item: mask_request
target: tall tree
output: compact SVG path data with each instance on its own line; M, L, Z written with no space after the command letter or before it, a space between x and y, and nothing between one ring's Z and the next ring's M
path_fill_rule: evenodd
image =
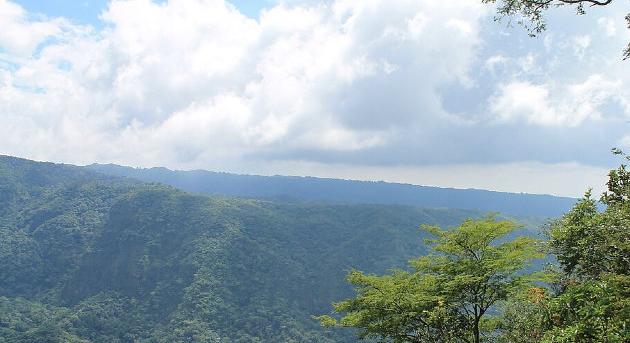
M544 14L548 9L555 7L570 6L575 10L577 14L582 15L586 13L586 7L600 7L612 4L615 0L482 0L483 3L497 4L497 19L505 18L514 19L526 28L531 36L535 36L546 30L547 26ZM623 60L630 59L630 42L623 53ZM624 17L630 30L630 12Z
M567 214L551 223L548 231L550 252L558 260L557 273L547 289L535 287L512 299L498 326L498 342L588 343L593 342L622 343L630 342L630 170L623 164L618 168L610 171L606 190L599 200L605 207L602 211L589 191ZM615 154L624 155L620 150L614 150Z
M556 257L562 268L561 278L557 286L558 291L549 302L551 317L549 323L551 327L546 336L548 342L564 341L589 342L630 342L630 171L623 163L619 168L610 171L607 188L599 200L606 206L602 212L598 210L596 202L589 192L571 211L551 225L550 234L551 251ZM614 150L617 155L624 155L620 150Z
M530 285L535 275L524 272L524 267L534 259L542 257L535 240L528 237L519 237L512 240L506 238L520 226L510 221L498 221L493 216L480 220L467 220L458 227L451 230L443 230L435 226L423 226L424 230L435 237L426 241L432 247L432 254L410 261L411 271L397 270L388 275L381 276L364 274L358 271L351 271L347 280L356 287L356 297L334 304L334 311L343 316L338 320L330 316L317 317L326 326L358 327L360 337L397 342L460 342L481 343L488 324L489 310L498 303L506 300L509 296Z

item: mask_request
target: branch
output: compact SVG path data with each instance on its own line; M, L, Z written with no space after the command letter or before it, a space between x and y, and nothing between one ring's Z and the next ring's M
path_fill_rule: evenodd
M609 4L613 1L611 0L602 1L592 0L557 0L563 3L571 4L588 3L592 5L590 6L604 6Z
M611 3L614 0L597 1L599 0L554 0L561 3L568 4L578 4L587 3L591 5L592 6L605 6ZM523 1L529 4L541 5L543 6L550 5L555 1L553 0L538 1L536 0L525 0Z

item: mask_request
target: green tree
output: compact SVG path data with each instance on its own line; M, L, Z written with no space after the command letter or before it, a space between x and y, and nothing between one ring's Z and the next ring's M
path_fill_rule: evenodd
M556 287L558 291L549 301L550 318L549 323L551 327L546 336L546 341L551 342L563 341L572 342L630 342L630 172L623 163L619 168L610 171L607 188L599 200L606 206L602 212L598 210L596 201L591 197L590 191L562 218L552 223L549 231L551 252L555 255L562 269L562 273ZM622 151L614 150L616 154L622 155Z
M573 342L598 342L621 343L630 342L630 172L623 163L619 168L610 171L606 190L599 200L606 208L602 211L598 208L598 204L589 191L567 214L551 223L548 231L550 252L558 261L553 280L547 289L534 288L512 299L498 326L499 342L542 342L546 343ZM624 155L620 150L614 150L615 154Z
M358 271L351 271L347 280L355 286L356 297L334 304L334 312L343 315L339 320L329 316L318 317L323 326L358 327L360 337L396 342L482 342L484 335L493 332L490 309L529 285L538 276L523 270L533 260L542 257L536 241L528 237L508 238L519 226L511 221L497 221L493 216L480 220L467 220L458 227L451 230L443 230L436 226L423 226L424 230L435 237L426 241L432 247L432 254L410 261L412 271L396 270L388 275L381 276L364 274Z
M501 315L495 324L496 332L496 341L499 343L529 343L540 342L545 333L547 316L548 310L545 308L548 297L548 291L542 287L532 287L512 297L501 305Z
M531 36L535 36L546 30L547 26L545 19L544 13L551 8L557 7L570 6L575 10L577 14L582 15L586 13L585 7L597 7L606 6L612 4L614 0L482 0L483 3L497 4L497 20L503 18L516 19L517 23L525 27ZM623 60L630 58L630 42L623 53ZM630 12L625 18L628 24L630 30Z

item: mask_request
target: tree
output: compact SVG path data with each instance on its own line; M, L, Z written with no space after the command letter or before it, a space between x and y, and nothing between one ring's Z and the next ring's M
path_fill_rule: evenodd
M610 171L606 190L599 200L606 207L601 211L589 192L563 217L551 222L548 231L549 252L554 255L558 263L554 276L547 288L533 288L512 299L499 322L497 335L500 342L541 342L545 343L574 342L597 342L620 343L630 342L630 172L623 163L619 168ZM614 150L617 155L624 155L620 150Z
M549 301L549 311L554 314L549 321L550 328L545 337L548 342L566 341L571 342L630 342L630 172L623 163L619 168L610 171L607 189L599 199L606 209L599 211L596 202L588 191L583 199L576 204L572 210L560 219L552 223L549 234L551 251L556 257L562 269L556 293ZM620 150L614 149L614 154L623 155Z
M535 36L546 30L547 26L544 16L545 11L551 8L556 7L569 6L573 7L577 14L582 15L586 13L585 7L598 7L610 5L614 0L482 0L483 3L489 3L493 4L498 3L497 12L497 20L506 17L511 19L516 18L518 24L523 25L528 31L531 36ZM625 60L630 58L630 42L623 53L623 59ZM630 12L625 19L630 30Z
M501 315L497 320L495 325L496 331L496 343L531 343L540 342L544 335L547 328L546 321L548 312L545 306L548 298L548 293L546 289L542 287L536 286L528 289L512 297L501 305Z
M432 247L432 254L410 261L411 271L397 270L385 276L367 275L355 270L349 273L348 281L356 287L356 297L334 304L334 312L343 315L339 320L330 316L317 317L324 326L358 327L360 337L397 342L460 342L479 343L490 330L489 310L523 288L527 288L536 277L534 273L528 273L523 270L533 259L541 258L536 239L521 236L510 241L507 236L520 227L511 221L497 221L493 216L480 220L467 220L458 227L451 230L443 230L436 226L422 226L423 230L434 236L426 241Z

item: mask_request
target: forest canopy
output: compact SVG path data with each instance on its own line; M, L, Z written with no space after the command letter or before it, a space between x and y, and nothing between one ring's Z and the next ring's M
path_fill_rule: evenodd
M325 327L357 327L361 338L373 338L385 342L545 342L601 342L622 343L630 341L630 172L624 163L618 168L610 171L606 190L598 200L606 207L601 211L590 191L564 216L549 223L545 245L526 237L509 238L508 234L516 227L514 223L487 218L483 220L469 220L449 231L435 227L423 227L438 238L431 240L432 254L410 261L411 271L397 270L382 276L351 271L347 281L355 287L355 297L333 304L334 312L341 316L323 316L317 317ZM531 259L543 257L542 251L551 255L557 263L552 263L544 270L536 271L526 268ZM615 154L624 155L618 149Z

